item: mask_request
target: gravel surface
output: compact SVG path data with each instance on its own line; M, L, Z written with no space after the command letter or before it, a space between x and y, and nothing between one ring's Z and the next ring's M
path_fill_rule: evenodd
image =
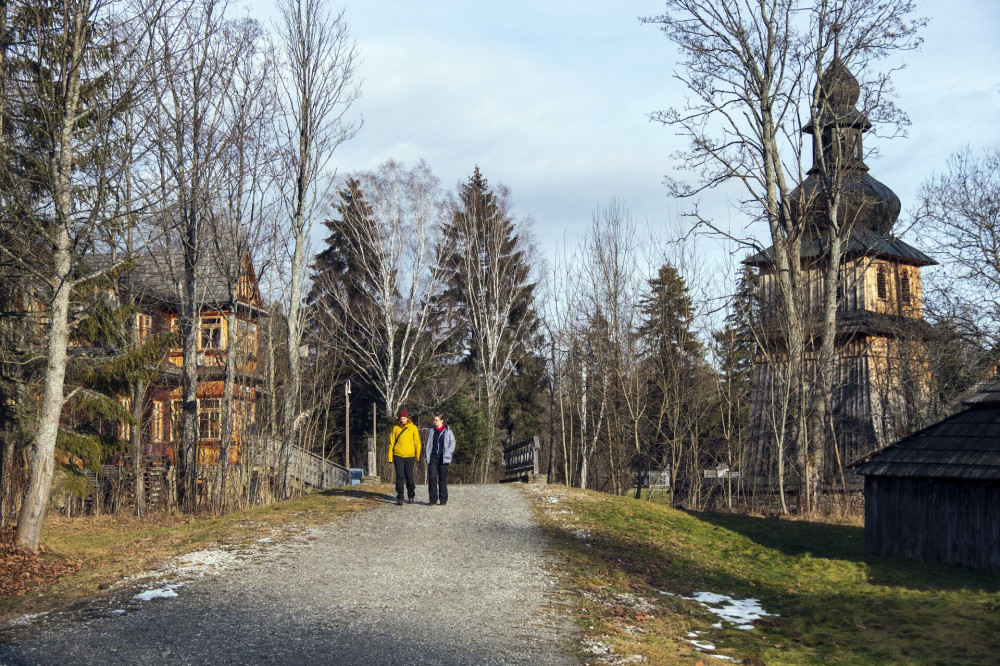
M546 571L546 543L525 496L511 485L454 486L447 506L429 506L425 502L397 507L391 497L375 497L378 507L309 531L291 543L262 543L248 551L202 551L173 566L157 583L131 589L75 612L24 620L0 647L0 664L433 664L437 665L580 664L573 654L580 641L572 624L553 609L555 582ZM145 590L149 602L133 598Z

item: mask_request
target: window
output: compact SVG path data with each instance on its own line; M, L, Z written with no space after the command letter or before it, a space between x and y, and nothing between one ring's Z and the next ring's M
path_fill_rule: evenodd
M254 324L241 319L237 321L237 347L241 353L240 358L243 362L253 357L257 350L257 326Z
M170 441L180 442L182 438L183 402L180 400L173 400L171 403L171 418Z
M180 331L179 318L178 316L170 316L170 330L174 335L174 345L170 348L174 351L178 351L182 349L182 336Z
M118 432L117 434L118 438L124 441L129 441L131 438L131 425L124 421L120 421L118 425ZM127 397L121 397L118 401L124 411L131 411L131 398Z
M164 429L163 416L163 401L153 401L150 432L152 441L157 443L162 442Z
M205 317L201 319L199 348L204 349L222 349L222 317Z
M887 299L887 284L888 280L887 271L884 266L879 266L877 270L876 279L877 297L881 300Z
M199 400L199 439L216 440L221 439L221 399L206 399L204 400Z
M900 297L903 305L910 305L911 301L911 296L910 279L907 272L903 272L900 279Z
M152 328L152 318L149 314L137 313L136 318L137 336L139 343L146 339L150 333Z

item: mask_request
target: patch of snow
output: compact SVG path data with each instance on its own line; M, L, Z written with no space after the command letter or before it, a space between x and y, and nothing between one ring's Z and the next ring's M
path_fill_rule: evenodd
M582 643L584 647L584 651L593 655L601 655L610 654L612 645L603 641L590 639L585 639Z
M689 632L687 635L688 638L697 638L699 634L699 632Z
M716 629L721 629L723 625L722 624L721 622L720 622L712 624L714 625L711 626Z
M581 539L588 539L592 534L588 531L583 529L579 529L572 533L574 537Z
M737 599L724 595L708 592L698 592L692 597L683 597L684 599L695 601L702 604L712 613L728 623L740 625L736 628L747 630L753 628L752 622L766 616L773 616L774 614L766 612L762 607L758 599Z
M232 551L219 549L205 549L207 550L196 551L179 556L174 559L176 570L179 574L203 574L207 571L213 571L229 567L239 559L238 553Z
M708 654L708 656L721 660L736 662L737 660L734 658L729 656L716 654Z
M545 498L545 501L551 504L555 504L559 502L559 498L557 497L550 496Z
M265 538L257 539L257 543L272 543L274 538L268 537Z
M114 609L109 611L110 614L119 615L123 615L127 612L126 611L125 609Z
M689 642L696 647L702 650L711 651L716 649L716 647L713 643L701 642L694 640L689 640Z
M158 598L176 598L178 595L175 590L185 584L183 583L174 583L161 588L150 589L136 595L132 598L142 601L149 601Z
M7 621L7 626L26 626L30 624L35 620L48 614L48 612L38 612L40 613L29 614Z

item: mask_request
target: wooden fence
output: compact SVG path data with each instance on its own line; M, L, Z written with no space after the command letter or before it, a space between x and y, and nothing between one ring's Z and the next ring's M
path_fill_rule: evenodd
M504 455L505 471L502 483L517 481L522 481L526 482L536 478L539 473L539 467L538 454L540 446L538 437L534 436L504 448Z
M288 470L288 478L296 480L306 485L321 489L336 486L350 485L351 481L350 471L345 467L298 446L292 446L289 453ZM280 468L281 441L276 439L268 439L261 448L261 452L256 457L256 464L276 470Z

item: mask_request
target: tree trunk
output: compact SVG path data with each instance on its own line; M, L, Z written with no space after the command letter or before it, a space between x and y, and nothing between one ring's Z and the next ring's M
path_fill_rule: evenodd
M183 402L181 444L181 470L182 506L185 511L192 512L197 509L198 465L198 438L199 434L198 413L198 367L199 309L198 305L196 268L199 236L197 221L189 220L187 224L184 257L184 294L180 327L183 340L182 365L182 396ZM189 218L198 214L193 211L188 211Z
M282 439L280 459L281 478L280 485L282 498L287 498L289 492L287 475L290 453L295 440L298 404L301 384L301 369L299 320L301 293L300 278L305 240L304 220L299 215L292 223L295 229L294 250L290 268L291 282L288 303L287 334L286 341L288 356L288 376L285 382L282 429Z
M69 330L68 321L71 287L68 277L71 269L70 240L67 232L61 228L57 233L57 243L54 261L54 274L58 280L49 311L50 320L48 335L47 361L38 429L33 442L29 478L20 512L15 542L18 547L34 552L38 551L42 525L49 498L54 471L54 456L58 435L60 418L64 401L64 388ZM68 187L63 193L64 199L69 199Z
M5 527L8 514L11 510L12 490L12 480L15 445L11 430L7 429L0 438L0 527Z
M144 477L144 458L142 441L144 429L144 413L147 385L145 381L140 381L135 384L132 393L132 415L135 422L130 433L130 446L134 484L135 513L138 518L144 516L147 510Z
M236 298L227 316L227 340L225 350L225 371L221 411L221 434L216 479L215 510L224 514L228 509L227 490L230 450L235 443L235 429L234 425L235 407L235 385L236 363L242 341L237 338Z
M50 158L49 165L55 214L53 237L53 269L50 283L54 290L49 310L46 371L38 427L33 443L28 484L22 503L15 542L18 547L34 552L38 550L42 525L49 498L54 470L54 453L57 442L62 408L65 401L64 389L69 331L69 308L73 284L71 280L73 247L69 232L74 207L72 185L72 176L75 157L74 136L79 110L81 66L69 66L61 109L55 110L62 116L56 143L57 149ZM75 34L76 40L69 55L70 65L76 65L82 60L84 46L80 34Z

